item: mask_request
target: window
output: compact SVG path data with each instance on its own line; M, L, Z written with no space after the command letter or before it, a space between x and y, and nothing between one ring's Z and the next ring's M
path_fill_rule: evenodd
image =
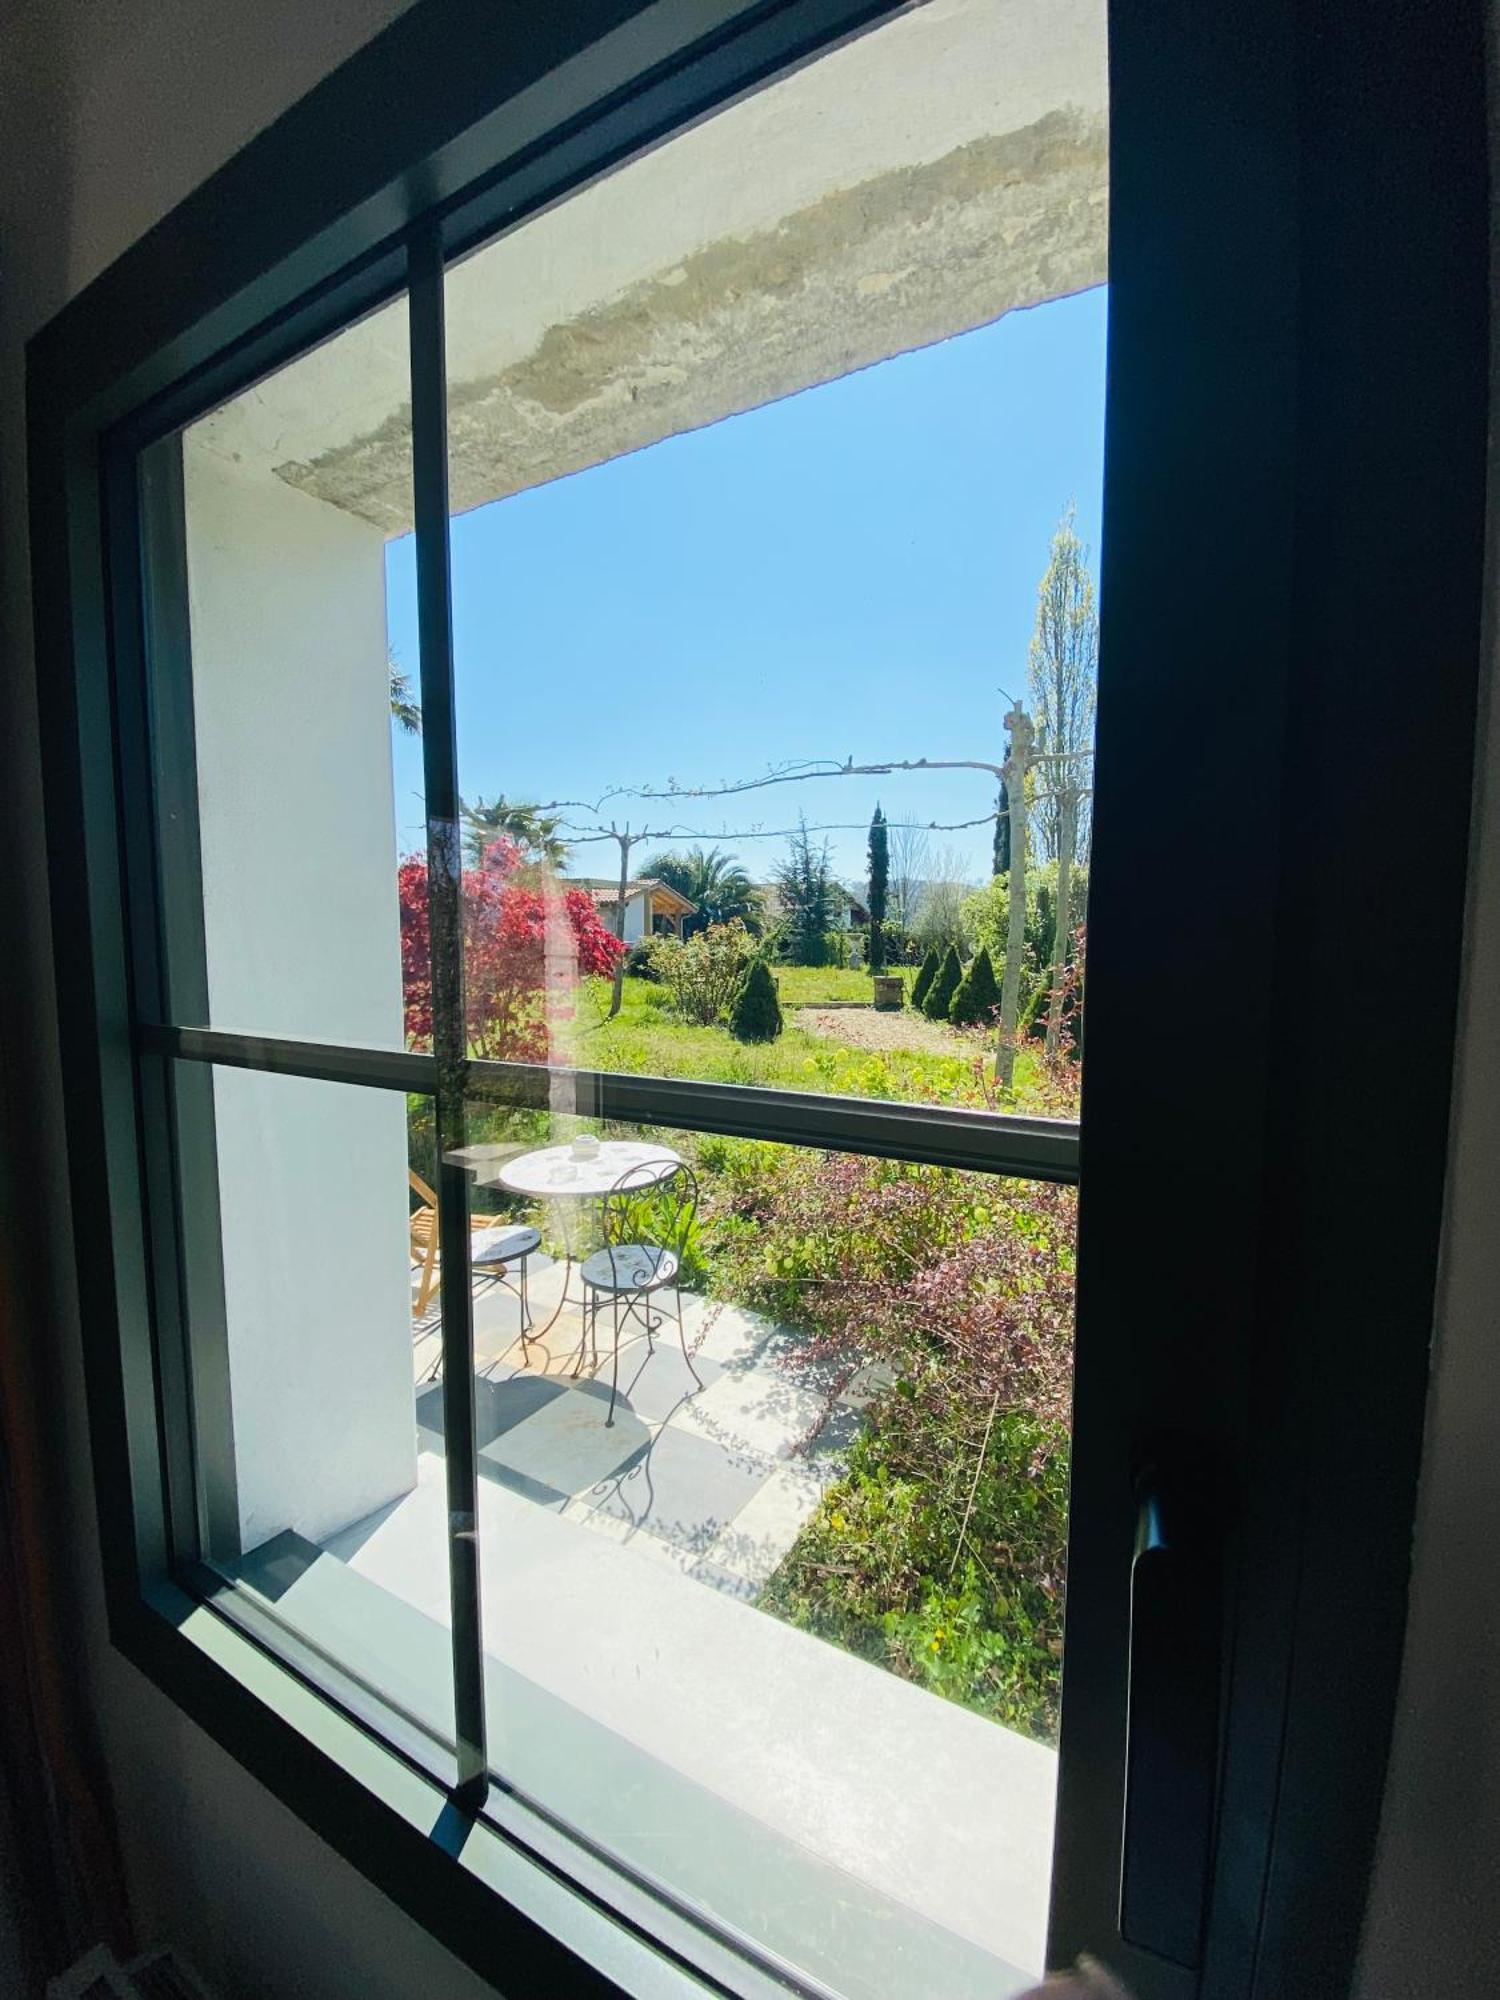
M143 456L150 593L157 795L179 805L157 834L174 927L158 1046L169 1052L198 1558L230 1608L395 1714L399 1741L476 1798L489 1778L665 1900L817 1988L864 1996L1018 1990L1045 1966L1064 1610L1082 933L1098 631L1092 571L1102 440L1105 143L1102 14L1084 17L1066 65L1046 52L1044 24L953 0L885 25L708 119L440 271L424 248L401 295L172 431ZM843 100L867 107L857 139L829 118ZM1010 708L992 684L1025 661Z
M1409 271L1411 300L1456 299L1443 238L1393 222L1375 257L1299 145L1281 45L1247 53L1216 21L1112 24L1108 167L1101 9L799 4L705 17L603 4L586 49L549 18L520 53L482 21L448 47L424 6L229 173L240 222L192 269L193 215L36 352L38 607L71 655L48 684L77 1190L99 1201L109 1254L82 1260L113 1625L122 1645L407 1902L492 1969L560 1934L600 1975L618 1933L725 1989L881 1994L1018 1990L1049 1956L1098 1949L1150 2000L1252 1990L1255 1967L1352 1921L1358 1886L1305 1869L1307 1823L1365 1839L1398 1612L1363 1626L1372 1662L1319 1761L1294 1751L1337 1675L1321 1604L1399 1567L1435 1222L1365 1282L1350 1218L1399 1193L1361 1116L1387 1046L1358 1009L1312 1073L1285 995L1371 942L1358 917L1412 869L1353 850L1413 655L1454 682L1434 768L1463 768L1462 638L1434 648L1427 544L1392 546L1389 465L1346 493L1391 598L1357 662L1371 726L1306 786L1351 660L1344 624L1305 662L1286 522L1305 482L1355 458L1395 335L1345 301L1373 363L1309 398L1332 342L1285 307L1324 239L1339 270ZM1402 480L1440 523L1463 479L1464 313L1430 319L1421 381L1456 406L1403 445ZM1447 1079L1440 1034L1407 1070L1409 1172L1438 1174ZM375 165L325 137L424 74L437 65ZM1182 1060L1147 1067L1161 1021L1210 991L1215 1025ZM1110 195L1110 486L1100 507L1106 196ZM1089 934L1088 1130L1076 1237L1084 940ZM1367 1137L1312 1176L1302 1119ZM1109 529L1096 769L1092 585ZM1440 986L1458 919L1435 898L1427 933ZM1344 166L1405 158L1391 118ZM1133 895L1160 882L1145 953Z

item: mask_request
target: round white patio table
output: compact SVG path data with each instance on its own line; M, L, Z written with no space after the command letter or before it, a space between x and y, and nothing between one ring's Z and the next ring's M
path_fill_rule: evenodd
M506 1191L535 1199L604 1201L622 1187L630 1191L649 1189L684 1163L681 1155L667 1145L603 1139L587 1156L579 1156L568 1143L527 1152L505 1162L493 1175L483 1177L480 1184L503 1187ZM532 1331L531 1338L544 1339L569 1302L569 1282L575 1260L565 1206L561 1214L565 1269L559 1301L544 1326ZM522 1332L523 1360L529 1359L527 1333ZM578 1361L573 1374L582 1370L583 1340L581 1335Z
M625 1177L630 1176L627 1186L648 1188L682 1163L682 1156L668 1146L638 1142L603 1140L591 1155L579 1158L568 1143L524 1153L504 1163L485 1184L502 1186L509 1192L538 1198L573 1197L599 1200L614 1192Z

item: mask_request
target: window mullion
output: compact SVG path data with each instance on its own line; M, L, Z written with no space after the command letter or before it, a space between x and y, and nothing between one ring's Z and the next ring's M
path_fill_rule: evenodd
M425 225L412 239L409 254L410 355L417 598L426 804L440 1255L448 1280L441 1289L442 1380L459 1797L475 1803L485 1790L487 1767L480 1590L473 1332L469 1268L469 1178L451 1157L465 1142L464 1084L466 1071L460 833L451 618L443 255L437 228Z

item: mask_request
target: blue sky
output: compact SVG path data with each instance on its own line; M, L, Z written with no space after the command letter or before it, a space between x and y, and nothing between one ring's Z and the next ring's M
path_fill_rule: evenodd
M1103 288L1042 307L459 517L453 523L453 583L461 788L466 796L593 800L613 785L710 785L757 775L794 758L1003 757L1002 689L1023 692L1037 590L1054 524L1070 499L1096 574L1102 465L1106 294ZM828 835L837 873L856 883L864 873L864 828L878 795L889 819L953 822L991 810L994 788L984 774L951 772L781 785L740 798L668 804L617 798L607 810L634 823L686 826L735 851L756 880L768 878L786 840L750 836L807 819L854 827ZM417 652L412 540L403 537L387 551L388 618L393 652L415 675ZM397 736L394 747L398 836L403 853L423 843L420 745ZM931 834L934 848L955 847L975 880L987 875L991 830ZM611 848L577 847L573 872L609 874Z

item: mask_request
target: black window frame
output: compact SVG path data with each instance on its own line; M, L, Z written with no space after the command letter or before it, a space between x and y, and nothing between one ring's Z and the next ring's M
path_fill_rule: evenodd
M1261 1098L1248 1146L1276 1184L1247 1187L1261 1237L1245 1398L1268 1442L1242 1500L1242 1607L1285 1625L1274 1643L1237 1635L1236 1669L1267 1684L1235 1710L1221 1778L1221 1883L1239 1935L1210 1974L1224 1992L1327 1993L1351 1962L1395 1686L1440 1215L1477 665L1487 330L1482 10L1334 0L1313 19L1276 0L1250 25L1121 0L1111 9L1112 177L1130 227L1110 358L1184 423L1155 438L1112 399L1106 500L1105 645L1148 670L1136 707L1101 699L1100 739L1136 772L1163 768L1149 731L1193 685L1181 659L1151 678L1148 592L1167 575L1121 488L1161 498L1206 460L1186 425L1212 415L1257 454L1254 421L1232 414L1231 366L1247 367L1272 416L1259 474L1226 498L1232 596L1257 558L1277 584L1264 618L1273 678L1294 676L1296 619L1340 660L1374 659L1367 732L1342 750L1329 687L1303 712L1279 698L1250 720L1296 791L1254 806L1274 849L1236 889L1283 943L1237 1004L1257 1057L1244 1099ZM79 1246L106 1597L114 1643L339 1848L489 1977L611 1990L632 1940L724 1992L780 1979L727 1939L712 1939L523 1811L476 1819L473 1768L436 1787L416 1750L389 1767L353 1692L309 1659L290 1680L243 1620L182 1588L168 1496L182 1490L158 1323L173 1255L139 1193L170 1170L160 1146L171 1066L211 1061L463 1097L433 1057L341 1052L169 1024L153 976L163 945L153 837L139 822L142 593L135 458L144 445L409 284L418 350L439 358L442 263L677 128L898 8L846 0L713 1L570 0L531 17L423 0L217 174L45 329L27 352L33 564L69 1144L75 1199L105 1206L109 1255ZM1078 1141L1047 1123L606 1077L579 1079L605 1115L1062 1179L1077 1177ZM1344 1048L1316 1076L1268 1013L1293 1014L1304 977L1337 978L1339 957L1311 928L1333 881L1362 898L1417 890L1434 1034L1407 1065L1400 1130L1371 1121L1360 1077L1396 1051L1389 1025L1358 1007ZM1091 939L1092 1036L1082 1146L1091 1181L1193 1160L1194 1109L1179 1093L1141 1137L1122 1138L1130 1037L1147 1028L1161 981L1192 974L1171 959L1144 983L1106 917ZM1401 721L1400 644L1435 664L1421 746L1437 785L1418 845L1378 871L1351 838L1376 823L1369 790L1393 766L1383 734ZM1366 1327L1311 1328L1307 1301L1330 1299L1368 1203L1406 1184L1415 1221L1374 1296L1358 1288ZM1097 1811L1079 1812L1083 1846L1061 1855L1054 1938L1087 1943L1113 1875ZM1380 564L1380 606L1339 631L1322 582L1294 554L1337 500L1336 572L1346 591ZM1091 1211L1081 1254L1082 1309L1131 1260L1129 1202ZM1070 1633L1064 1735L1115 1729L1124 1695L1118 1651L1100 1634L1109 1699L1073 1665ZM1181 324L1226 211L1249 225L1238 275L1211 301L1205 350ZM561 1943L543 1892L495 1882L515 1858L607 1922L591 1942ZM1361 1429L1315 1466L1308 1446L1372 1346L1383 1393L1356 1396ZM1361 1608L1368 1659L1356 1685L1337 1686L1338 1626L1314 1597ZM1079 1476L1074 1511L1117 1509L1129 1468L1110 1464ZM441 699L441 610L424 591L423 700ZM1419 306L1395 326L1368 263L1372 244ZM1095 1395L1137 1396L1124 1353L1096 1374ZM1341 934L1364 952L1380 919L1361 902ZM465 1300L444 1311L445 1351L463 1360ZM1212 890L1213 856L1185 861L1185 895ZM1238 352L1214 349L1232 307L1245 315ZM1256 283L1283 291L1283 315L1249 304ZM527 1102L533 1079L506 1065L509 1101ZM1343 364L1356 329L1365 375L1352 387ZM1166 83L1169 112L1153 132L1146 103ZM1300 968L1283 935L1297 926L1312 940ZM1098 816L1116 821L1105 757ZM429 553L440 510L428 466ZM1206 701L1206 727L1234 721Z

